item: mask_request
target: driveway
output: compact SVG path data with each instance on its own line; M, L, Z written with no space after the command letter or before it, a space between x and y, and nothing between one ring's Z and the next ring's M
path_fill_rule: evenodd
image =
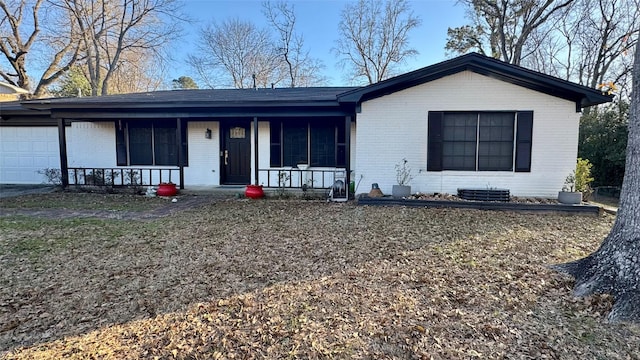
M0 184L0 198L5 198L31 194L45 193L49 193L55 191L56 187L52 185L36 184Z

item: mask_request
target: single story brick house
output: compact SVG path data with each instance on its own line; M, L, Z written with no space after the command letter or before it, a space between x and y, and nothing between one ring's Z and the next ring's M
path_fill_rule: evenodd
M357 192L368 192L372 183L377 183L386 194L396 182L395 165L406 159L413 171L412 192L455 193L458 188L503 188L518 196L555 197L563 185L565 177L574 169L577 155L579 118L582 108L611 101L611 97L593 89L473 53L449 60L364 87L182 90L76 98L56 98L25 101L0 107L0 135L2 142L0 182L42 182L42 177L25 175L39 167L61 167L69 185L78 183L96 170L122 181L132 169L144 184L170 180L185 188L260 184L268 186L328 188L338 176L361 185ZM28 156L38 157L42 161L19 160ZM59 159L54 165L50 158Z

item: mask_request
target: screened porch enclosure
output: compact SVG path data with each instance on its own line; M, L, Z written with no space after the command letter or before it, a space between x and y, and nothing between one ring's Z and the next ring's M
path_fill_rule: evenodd
M299 164L307 165L311 167L346 167L346 130L344 119L338 118L308 118L304 119L282 119L270 120L269 124L270 136L270 167L295 167Z
M346 180L346 174L349 164L349 146L351 126L351 117L327 117L273 118L268 119L268 147L260 145L260 149L268 149L268 154L260 154L260 167L258 171L258 184L269 187L315 189L325 189L331 187L337 179Z

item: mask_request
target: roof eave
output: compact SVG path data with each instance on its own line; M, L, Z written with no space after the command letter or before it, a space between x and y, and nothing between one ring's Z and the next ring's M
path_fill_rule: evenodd
M472 53L449 60L365 87L349 91L339 95L338 100L343 103L359 103L447 76L467 70L548 94L576 102L576 111L580 111L581 108L600 104L612 101L613 97L603 94L597 90L593 89L520 67L505 63L501 61Z
M133 110L138 109L172 109L179 108L184 109L188 108L193 109L239 108L251 108L294 107L340 107L340 103L335 100L319 100L317 101L288 101L284 102L274 101L262 101L240 102L231 101L223 102L110 102L70 103L46 102L24 102L23 107L31 109L55 110L66 109L73 110L104 107L106 109L112 108Z

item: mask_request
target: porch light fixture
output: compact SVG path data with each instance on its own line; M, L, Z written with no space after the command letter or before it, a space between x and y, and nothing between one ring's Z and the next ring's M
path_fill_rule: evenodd
M207 128L205 132L205 138L207 139L211 139L212 137L212 130L208 128Z

